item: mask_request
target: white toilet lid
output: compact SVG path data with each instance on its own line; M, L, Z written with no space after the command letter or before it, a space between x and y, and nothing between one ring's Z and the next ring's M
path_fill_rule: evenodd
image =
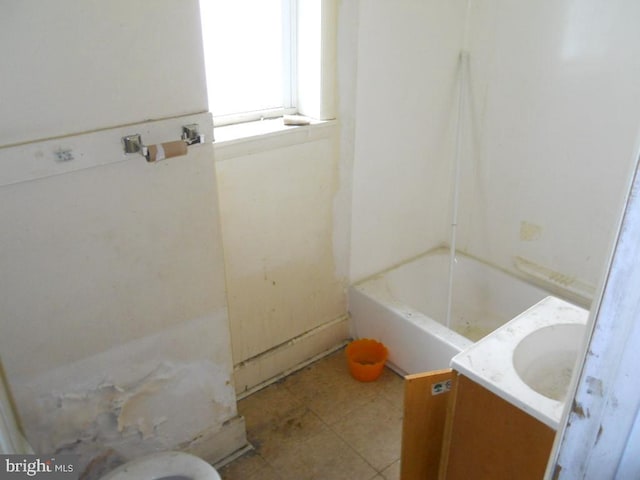
M161 480L169 476L168 480L221 480L221 478L213 467L202 459L192 455L180 452L163 452L149 455L133 460L117 468L106 475L100 480Z

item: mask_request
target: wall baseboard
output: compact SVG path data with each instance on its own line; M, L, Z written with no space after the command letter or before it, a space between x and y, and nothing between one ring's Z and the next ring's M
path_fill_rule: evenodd
M250 447L246 438L246 430L244 417L237 416L223 423L220 429L215 431L206 433L191 441L188 444L179 446L177 449L197 456L212 464L217 465L222 464L235 453Z
M350 337L349 330L349 320L347 315L343 315L319 326L238 364L234 368L235 387L238 398L243 398L258 390L267 386L319 359L343 346Z

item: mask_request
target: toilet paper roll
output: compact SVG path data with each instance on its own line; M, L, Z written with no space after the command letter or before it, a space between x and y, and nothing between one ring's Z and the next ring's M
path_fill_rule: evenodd
M173 157L185 155L187 154L187 144L181 140L176 140L178 141L167 142L160 144L152 145L148 146L147 162L154 162Z

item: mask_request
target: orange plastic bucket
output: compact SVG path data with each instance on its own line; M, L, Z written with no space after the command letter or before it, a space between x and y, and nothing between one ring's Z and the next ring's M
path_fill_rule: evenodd
M370 382L376 380L381 374L388 356L388 349L381 343L372 339L360 339L352 342L346 347L346 354L351 375L356 379L363 382Z

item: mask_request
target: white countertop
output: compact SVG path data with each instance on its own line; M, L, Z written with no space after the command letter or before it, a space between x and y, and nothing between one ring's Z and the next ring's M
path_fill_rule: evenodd
M513 363L513 352L521 341L531 333L549 326L564 324L587 324L589 311L554 297L547 297L521 314L453 358L451 362L452 368L483 386L505 400L525 411L555 430L557 430L564 408L564 402L551 399L535 391L524 382L517 373ZM584 340L577 339L581 346Z

